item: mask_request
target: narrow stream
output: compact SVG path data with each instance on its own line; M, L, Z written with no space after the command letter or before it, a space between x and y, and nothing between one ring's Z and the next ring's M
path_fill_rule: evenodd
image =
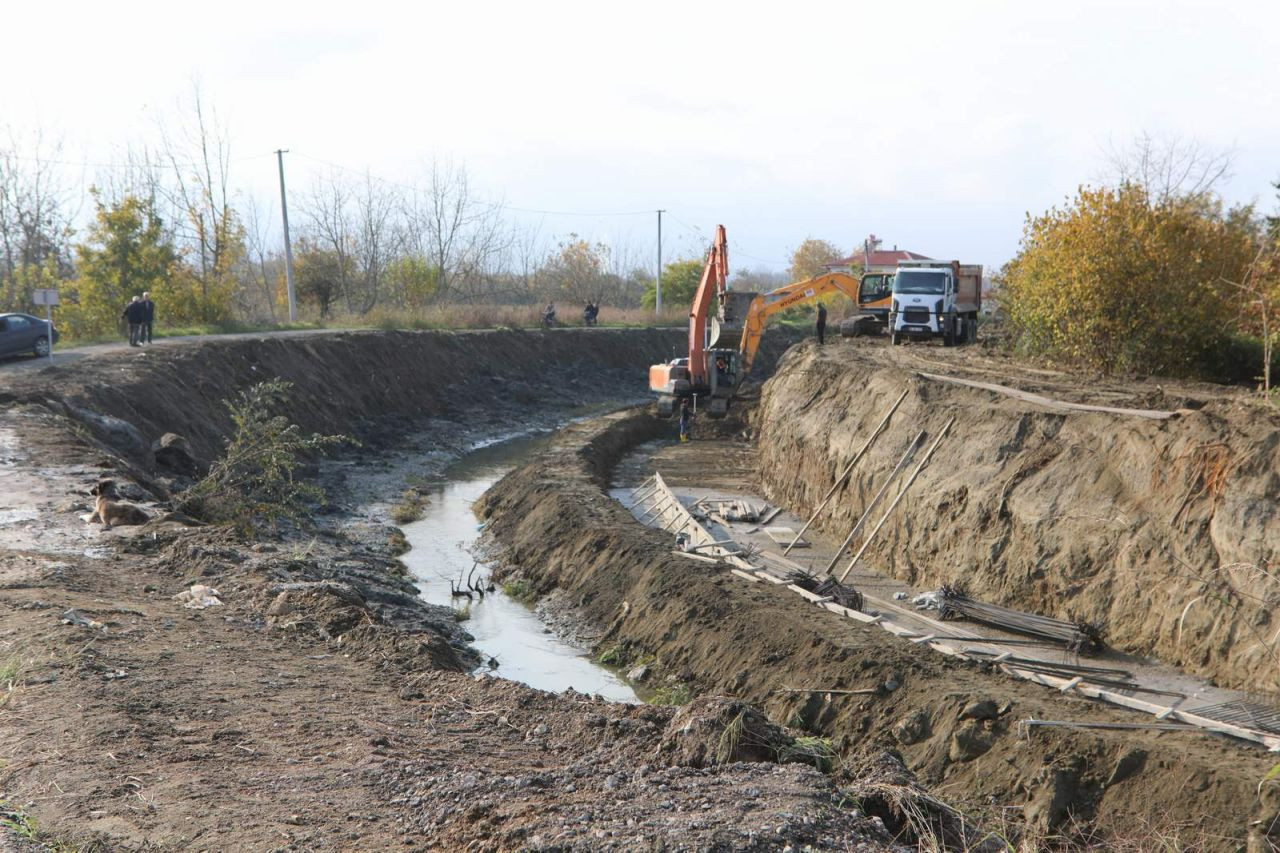
M422 597L431 603L450 605L471 615L462 625L475 638L472 646L499 661L495 674L547 691L561 692L570 687L582 693L599 694L613 701L636 702L640 701L627 684L581 651L549 633L532 609L499 590L473 602L452 598L450 581L465 577L475 561L470 552L481 532L471 505L493 484L549 439L546 434L489 444L472 451L420 489L429 499L423 519L401 526L412 549L402 557L417 582ZM488 572L482 564L476 571Z

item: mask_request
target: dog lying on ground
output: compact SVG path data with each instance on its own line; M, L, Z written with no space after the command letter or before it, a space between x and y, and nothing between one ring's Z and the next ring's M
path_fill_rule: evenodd
M102 478L90 491L96 498L94 510L88 522L99 521L108 529L115 525L125 526L145 524L152 519L147 513L137 506L120 501L114 480Z

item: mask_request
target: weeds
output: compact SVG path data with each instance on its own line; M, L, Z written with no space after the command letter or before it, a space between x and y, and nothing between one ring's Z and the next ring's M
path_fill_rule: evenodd
M415 489L407 489L402 494L401 501L391 507L390 516L397 525L407 524L418 520L423 517L428 500L425 496Z
M622 666L626 663L628 654L625 643L617 643L612 646L600 654L597 659L598 663L607 666Z
M27 668L27 664L19 653L15 652L0 664L0 706L6 705L18 688Z
M716 764L728 764L736 753L745 729L746 710L739 712L731 722L725 726L718 741L715 756Z
M689 686L683 683L661 687L655 690L649 700L650 704L661 706L681 706L687 704L692 698L692 692Z
M36 821L23 809L0 801L0 827L7 829L25 841L39 843Z
M502 589L507 596L522 603L531 604L537 599L537 591L529 581L523 578L519 578L503 584Z
M790 745L783 749L779 759L783 762L794 761L812 765L820 771L825 773L830 771L834 766L837 754L829 738L810 736L802 736L795 739Z

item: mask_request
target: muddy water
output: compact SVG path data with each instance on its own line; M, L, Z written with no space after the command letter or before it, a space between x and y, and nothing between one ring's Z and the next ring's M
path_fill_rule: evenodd
M508 440L477 448L420 488L430 501L421 520L401 526L412 549L402 558L415 578L424 599L432 603L450 605L470 615L462 625L474 638L472 645L499 664L494 674L549 691L561 692L570 687L583 693L598 694L615 701L639 702L630 686L579 650L551 634L531 609L498 590L472 602L452 598L450 581L465 577L476 561L472 554L481 532L471 504L496 481L547 440L546 435ZM488 576L482 563L475 572Z

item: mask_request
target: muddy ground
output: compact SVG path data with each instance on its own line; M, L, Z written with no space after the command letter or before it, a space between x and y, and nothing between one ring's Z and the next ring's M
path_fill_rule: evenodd
M851 779L868 758L892 750L927 788L990 830L1034 844L1095 844L1107 848L1272 849L1280 804L1272 787L1258 785L1275 760L1260 749L1202 733L1050 729L1022 730L1016 723L1027 718L1130 723L1144 718L957 662L811 606L785 590L742 582L721 568L673 556L669 535L643 527L605 493L614 466L633 448L671 430L644 413L626 413L567 428L538 460L509 475L489 492L480 511L491 520L490 531L506 548L507 570L534 580L542 591L567 590L598 630L600 651L646 669L646 678L661 690L679 686L692 694L727 693L760 704L770 717L831 738L849 763ZM762 455L748 423L727 421L712 431L700 423L691 445L672 445L660 451L664 474L699 486L729 488L753 485ZM870 689L875 695L800 695L786 688ZM858 349L830 350L834 364ZM795 349L782 366L783 374L798 357Z
M403 575L396 532L368 509L394 500L409 469L420 475L480 439L566 418L631 393L626 363L663 358L670 334L609 332L598 335L343 335L296 341L235 341L95 358L13 379L0 412L0 665L0 806L10 848L33 842L51 849L538 849L733 848L772 849L791 844L882 849L890 844L882 824L858 810L834 780L805 763L721 746L726 708L712 704L678 717L672 708L618 705L574 693L558 696L468 672L477 661L450 609L423 604ZM227 421L221 398L273 374L297 383L292 416L311 428L355 433L365 448L317 470L331 489L317 527L249 537L224 529L165 522L108 531L82 521L89 508L88 486L103 474L135 479L151 492L133 491L147 505L190 478L183 466L215 454ZM222 604L191 610L173 597L197 583L215 588ZM195 460L150 451L163 432L186 435ZM745 734L783 747L791 737L762 725ZM395 364L396 381L378 378L387 363Z

